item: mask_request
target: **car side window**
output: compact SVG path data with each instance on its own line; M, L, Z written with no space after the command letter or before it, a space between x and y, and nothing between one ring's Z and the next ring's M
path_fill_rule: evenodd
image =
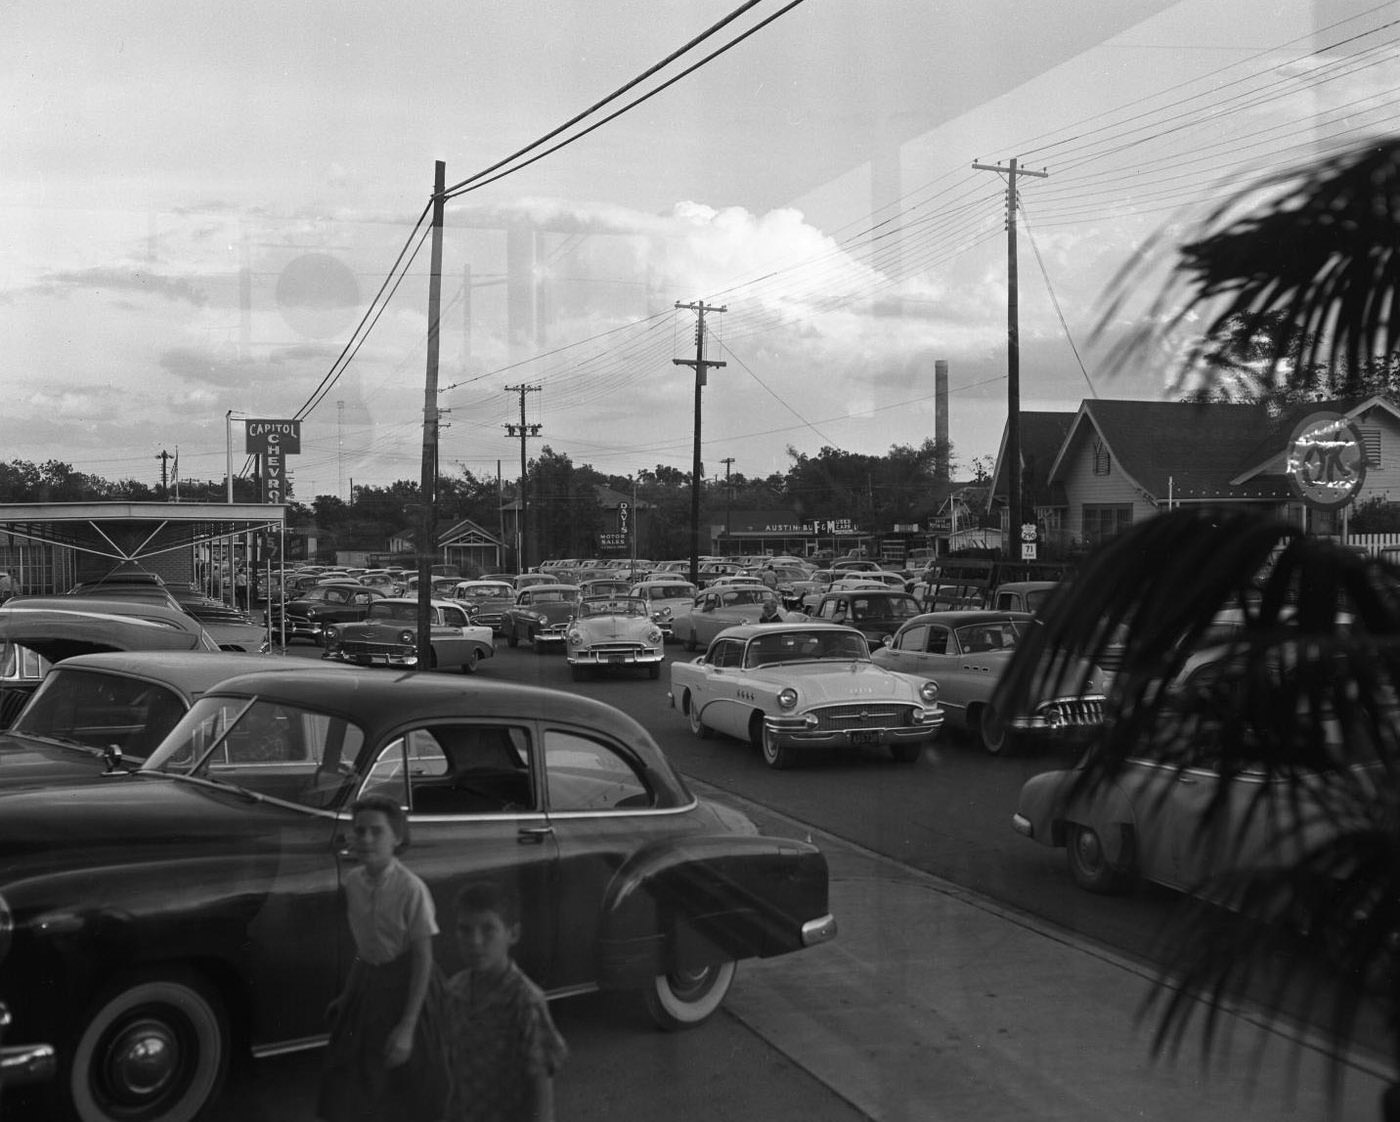
M735 667L741 665L743 656L744 643L731 639L720 639L715 642L710 650L709 661L714 667Z
M468 626L469 622L465 612L459 608L445 607L442 612L443 616L443 623L448 626L462 628Z
M921 624L909 627L900 632L894 644L897 649L922 653L928 649L930 626Z
M951 630L944 627L931 627L928 635L927 653L943 655L954 653Z
M516 814L536 808L527 733L523 728L491 724L441 724L413 730L384 747L371 771L364 790L405 799L412 815L434 817L491 814Z
M655 802L654 794L631 764L613 747L596 739L565 730L547 729L544 734L544 749L546 784L550 811L554 813L635 809L651 807Z

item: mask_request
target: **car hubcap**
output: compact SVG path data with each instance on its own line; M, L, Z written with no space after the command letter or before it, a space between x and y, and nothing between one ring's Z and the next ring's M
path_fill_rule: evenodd
M160 1096L170 1086L180 1066L181 1050L179 1038L171 1025L158 1019L145 1017L125 1025L114 1038L108 1051L103 1073L107 1089L117 1102L135 1104Z
M1093 830L1081 829L1077 835L1076 849L1079 860L1083 867L1090 870L1095 870L1099 868L1103 861L1102 847L1097 834Z

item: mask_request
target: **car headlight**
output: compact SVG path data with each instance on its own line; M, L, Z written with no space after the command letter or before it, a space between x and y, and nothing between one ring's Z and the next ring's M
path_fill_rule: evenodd
M659 627L652 627L649 631L647 637L649 642L654 645L660 643L665 638Z
M931 703L936 701L939 693L939 688L936 682L930 681L925 681L920 686L919 692L921 700Z
M659 622L670 620L673 615L671 607L664 607L653 614L653 618Z
M416 631L405 629L398 633L398 642L407 645L413 645L416 641Z
M781 709L790 710L796 706L798 701L798 694L795 688L790 687L786 687L779 692L777 696L777 703Z
M329 625L324 628L324 637L327 642L339 642L339 629L333 625Z
M582 644L583 637L581 631L577 627L569 630L567 637L568 641L571 645L578 646Z

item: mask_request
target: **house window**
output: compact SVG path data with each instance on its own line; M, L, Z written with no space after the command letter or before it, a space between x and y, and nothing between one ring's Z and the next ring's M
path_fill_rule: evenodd
M1111 458L1107 447L1102 440L1095 440L1092 450L1093 458L1092 473L1096 476L1106 476L1110 474Z
M1363 427L1358 426L1357 430L1361 439L1364 463L1367 468L1379 468L1381 464L1381 433L1379 428Z
M1082 517L1083 537L1085 545L1097 545L1113 537L1132 525L1132 504L1084 504Z

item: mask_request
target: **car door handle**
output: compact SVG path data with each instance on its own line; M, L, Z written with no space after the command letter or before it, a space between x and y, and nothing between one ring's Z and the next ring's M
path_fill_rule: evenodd
M539 826L523 827L518 830L517 839L519 844L540 844L553 833L552 827L547 825Z

